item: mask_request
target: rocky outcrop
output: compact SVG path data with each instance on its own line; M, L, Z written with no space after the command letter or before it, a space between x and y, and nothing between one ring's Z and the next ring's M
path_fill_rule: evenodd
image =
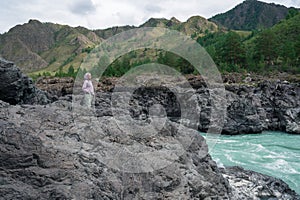
M98 93L95 102L95 108L90 110L77 104L76 100L83 97L74 95L73 98L63 97L69 101L60 100L50 103L47 94L35 88L30 79L22 74L14 64L1 60L1 74L2 80L5 84L0 93L9 104L0 100L0 199L208 199L257 199L261 198L294 199L300 198L286 184L279 180L241 169L236 170L229 168L220 170L210 156L204 138L194 129L187 128L195 126L182 118L181 104L177 102L177 97L166 87L142 87L134 91L128 107L130 116L124 115L128 112L119 106L114 112L112 108L112 92L107 92ZM257 112L254 105L259 105L254 97L245 95L261 94L261 99L271 99L286 106L281 108L292 108L289 112L277 112L287 116L293 116L297 121L298 113L292 109L298 106L296 87L288 85L282 85L272 88L272 84L262 84L259 91L267 90L272 92L253 92L251 88L227 88L228 103L233 104L231 116L238 112L240 118L247 118ZM197 98L190 98L189 102L199 106L201 112L199 127L206 128L209 124L210 110L213 104L209 98L209 92L200 79L192 84L196 90ZM160 104L166 109L166 117L155 111L156 104ZM127 94L127 88L120 88L117 92L110 86L110 91ZM146 125L153 122L158 126L144 128L135 124ZM255 120L248 120L250 125L255 124ZM228 122L224 128L233 126ZM28 105L41 103L48 105ZM180 119L185 126L178 124ZM244 191L251 191L254 187L254 193Z
M175 123L168 121L163 129L156 136L145 137L141 135L133 135L128 131L120 129L113 118L108 116L96 117L70 111L71 103L64 101L59 101L46 106L11 106L1 101L0 116L0 146L1 150L0 159L0 199L7 199L209 199L214 198L229 199L229 186L227 180L223 178L216 165L207 152L207 147L203 138L194 130L182 127ZM182 150L180 143L184 140L183 136L193 140Z
M227 106L226 115L222 129L222 134L236 134L259 133L265 130L283 131L290 133L300 134L300 84L296 82L292 83L271 78L272 81L263 80L262 77L251 77L250 83L241 83L242 77L233 75L233 77L225 76L223 80L231 83L224 83L226 94L223 103ZM145 87L137 89L133 94L133 99L137 100L138 109L132 107L131 111L133 115L144 115L148 116L149 108L155 103L163 105L170 120L177 121L182 117L180 112L181 108L173 93L165 88L161 87ZM189 76L187 79L189 83L194 89L198 100L190 103L197 104L197 109L199 112L199 119L198 130L206 132L208 130L212 120L211 113L214 108L212 103L210 92L204 80L198 76ZM117 78L104 78L98 83L94 84L98 92L95 104L99 115L111 113L111 106L110 97L114 92L114 86L119 83ZM65 93L71 95L73 83L71 79L60 79L55 78L51 79L40 79L37 86L57 95ZM234 77L238 79L240 83L236 83ZM194 124L186 124L190 127L194 127ZM103 100L105 95L105 101Z
M300 83L289 83L282 81L275 82L263 81L256 85L244 84L225 84L225 90L226 92L224 100L220 101L227 107L222 130L222 134L236 134L259 133L265 130L283 131L290 133L300 134ZM155 104L161 104L165 109L170 120L177 121L183 118L181 111L182 107L176 98L175 94L163 87L158 87L154 88L140 88L133 93L133 99L137 100L136 106L132 106L131 114L136 117L136 115L144 115L148 116L150 107ZM190 102L191 105L197 105L196 108L199 112L198 130L206 132L212 124L212 120L216 120L211 116L212 110L217 108L212 100L211 93L202 79L194 77L189 79L189 82L194 89L197 98ZM110 92L98 94L100 98L103 95L107 96L107 101L100 100L96 100L96 105L97 111L106 113L110 112L110 97L114 90L114 84L118 81L114 80L111 81L105 80L106 86L101 85L101 89L106 88ZM194 128L196 125L187 123L188 127Z
M264 130L271 130L284 131L286 132L300 134L300 84L298 83L291 84L286 82L272 82L264 81L255 86L243 85L226 85L228 106L227 111L227 117L224 125L223 132L228 134L251 133L258 133Z
M282 81L274 82L264 81L256 83L256 85L244 84L225 84L226 96L224 103L227 107L226 115L222 129L222 134L236 134L259 133L265 130L284 131L284 132L300 134L300 83L289 83ZM195 90L199 98L198 103L201 109L199 130L206 131L210 125L211 119L210 114L212 109L209 90L208 90L203 83L201 88L200 86Z
M19 69L14 63L6 61L7 60L0 59L0 99L11 104L47 104L52 101L51 97L45 92L35 87L33 83L32 79L23 74Z
M73 92L74 80L72 77L64 77L60 78L56 77L52 78L46 77L39 77L35 83L35 84L38 88L44 91L46 91L52 95L59 97L74 93Z
M138 134L133 134L135 130L122 129L113 117L109 116L98 117L82 107L75 108L70 102L60 100L45 106L19 105L13 106L0 101L0 199L158 199L264 199L268 198L287 199L298 199L297 195L283 182L263 175L241 169L219 169L208 153L205 141L198 132L167 120L162 129L157 133L145 132Z
M286 183L279 179L265 175L255 172L243 169L243 168L234 166L236 167L232 167L222 168L221 172L226 179L228 180L231 187L231 198L239 200L240 199L267 199L288 200L299 199L300 197L295 194L289 187Z

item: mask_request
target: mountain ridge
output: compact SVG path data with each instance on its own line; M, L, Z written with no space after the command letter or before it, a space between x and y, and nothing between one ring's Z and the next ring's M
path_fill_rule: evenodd
M6 33L0 35L0 56L8 60L14 61L21 69L24 73L41 72L46 69L51 72L54 73L60 70L65 71L72 66L73 67L78 67L88 52L102 41L112 36L121 32L133 29L147 27L162 27L180 31L187 35L193 35L196 37L203 35L205 31L212 32L218 31L217 25L200 16L193 16L185 22L181 22L174 17L169 20L165 19L150 18L148 21L138 27L134 26L129 26L113 27L106 29L90 30L81 26L74 27L46 22L41 22L32 18L26 23L13 27Z
M287 7L282 5L271 3L267 3L255 0L245 0L244 2L239 4L232 9L224 13L220 13L208 19L220 25L221 25L230 29L239 30L250 30L268 28L274 25L279 22L287 16L289 10L294 9L294 7Z
M98 37L94 32L82 27L76 27L74 28L67 25L61 25L47 22L43 23L37 20L31 20L27 23L13 27L10 31L2 35L1 34L0 47L0 55L6 59L16 62L26 74L27 72L37 71L46 67L50 67L54 64L53 68L59 68L65 62L74 54L81 56L83 49L93 45L99 44L102 39Z

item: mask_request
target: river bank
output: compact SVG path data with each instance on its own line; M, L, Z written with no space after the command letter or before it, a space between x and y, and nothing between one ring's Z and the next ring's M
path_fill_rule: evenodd
M210 97L210 91L201 83L191 91L196 91L188 101L187 112L200 111L200 119L181 114L183 104L177 104L176 96L165 87L158 86L144 87L132 93L128 93L128 87L121 87L118 91L97 93L93 110L82 107L77 100L81 99L83 95L67 95L60 97L46 93L37 88L26 76L21 73L13 63L7 63L1 60L1 76L6 85L0 88L0 97L8 102L0 101L0 144L1 149L0 160L0 197L4 199L157 199L252 199L299 199L298 195L285 183L281 180L241 168L230 168L220 169L210 155L205 139L193 128L200 129L210 126L210 118L211 109L222 105L214 104ZM283 119L283 127L288 127L290 120L297 120L298 98L298 86L282 83L278 84L281 92L276 92L278 88L267 83L259 86L261 92L249 94L263 94L252 98L264 97L263 90L270 91L265 97L274 97L273 102L284 102L286 107L281 106ZM232 107L239 117L252 119L248 112L239 114L244 111L246 94L243 87L236 92L224 93L242 107ZM124 97L132 95L129 110L119 107L112 108L112 95L120 95ZM153 129L143 128L135 125L140 124L148 125L155 121ZM255 193L245 193L253 183L255 187ZM158 111L166 110L158 116L153 109L164 107ZM188 97L186 92L185 87L180 87L183 96ZM196 125L187 119L199 121ZM252 110L258 104L250 104ZM290 112L286 113L285 108L290 108ZM125 98L115 98L122 102ZM197 106L194 110L188 106ZM155 107L158 103L162 107ZM10 93L5 91L16 91ZM270 110L271 116L274 112Z

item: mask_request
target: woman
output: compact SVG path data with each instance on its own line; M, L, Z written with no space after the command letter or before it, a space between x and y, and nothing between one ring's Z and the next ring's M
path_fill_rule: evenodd
M92 78L90 73L86 73L84 76L84 82L82 88L82 89L84 93L84 102L83 104L89 108L91 108L92 101L94 94L95 96L94 91L94 89L91 79Z

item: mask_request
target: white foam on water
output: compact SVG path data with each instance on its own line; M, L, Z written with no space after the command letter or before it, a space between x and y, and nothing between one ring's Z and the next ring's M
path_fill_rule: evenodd
M214 159L214 160L219 168L225 168L224 164L223 164L219 158L218 158Z
M293 189L300 194L300 150L298 146L298 141L300 141L300 135L292 136L284 133L268 132L263 134L232 136L223 136L219 137L219 140L212 150L211 155L219 167L228 166L241 166L247 169L270 175L281 179L288 183L292 189Z
M224 140L218 140L218 143L221 144L233 143L237 143L240 141L226 139Z
M234 163L238 165L243 165L243 163L239 161L234 159L232 156L233 155L227 154L225 154L225 156L229 162L230 161L232 163Z
M300 172L293 168L286 160L282 159L278 159L274 161L274 162L266 164L265 167L274 171L280 171L281 173L290 174L294 174L296 173L300 174Z

